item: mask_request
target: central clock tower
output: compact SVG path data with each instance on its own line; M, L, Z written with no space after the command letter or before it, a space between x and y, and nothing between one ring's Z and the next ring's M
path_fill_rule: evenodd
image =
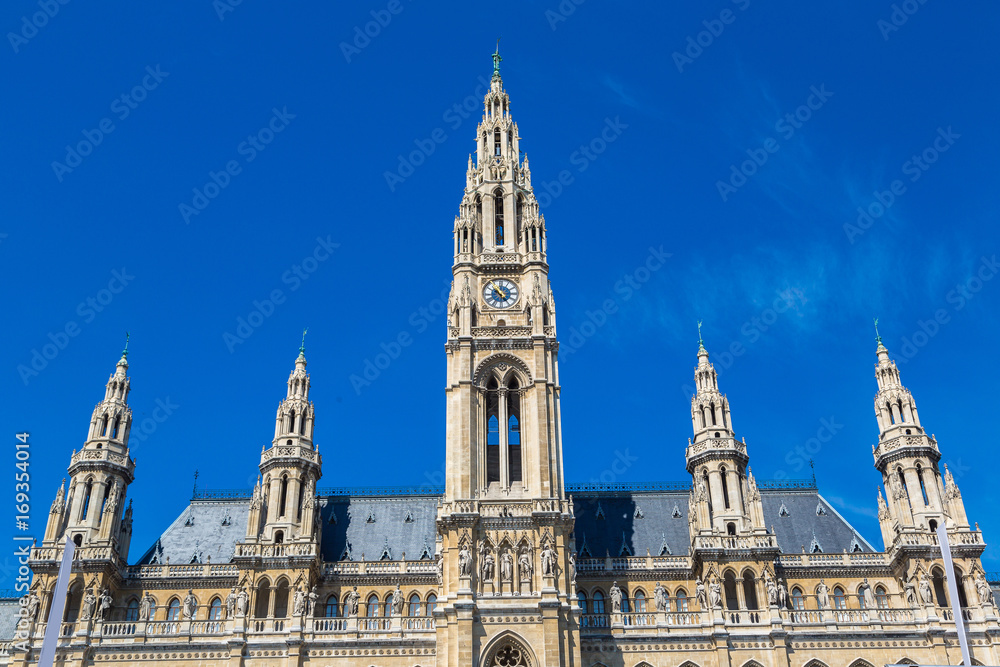
M562 458L555 308L548 276L546 227L532 188L528 159L520 152L520 137L499 72L500 54L494 53L494 73L476 133L476 153L469 156L466 184L453 231L454 258L447 341L447 467L445 493L438 514L442 602L438 609L438 665L492 665L502 656L521 655L529 665L580 665L580 647L571 639L578 622L573 578L572 509L565 496ZM498 622L516 615L517 626Z

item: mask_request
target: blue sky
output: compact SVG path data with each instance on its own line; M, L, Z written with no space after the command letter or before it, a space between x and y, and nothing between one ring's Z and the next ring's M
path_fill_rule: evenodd
M169 403L171 415L131 449L136 457L134 561L184 508L198 468L200 487L241 488L251 484L305 326L325 486L437 483L444 463L444 325L438 302L450 279L451 235L495 40L501 34L502 72L547 221L560 340L565 463L569 480L682 480L699 319L757 478L809 477L812 457L820 490L869 541L881 545L875 513L874 317L930 432L934 433L988 542L1000 539L1000 521L992 510L996 457L989 442L1000 391L995 346L1000 280L991 280L998 251L996 36L1000 8L928 1L896 15L891 2L798 3L748 0L689 3L512 2L502 11L476 3L267 3L65 4L47 18L36 1L11 0L0 13L8 49L0 58L7 89L0 227L4 431L13 470L14 433L31 432L32 532L41 537L47 510L130 330L131 405L138 421ZM350 381L404 332L412 340L369 385ZM77 333L35 374L23 370L67 325ZM616 307L600 326L586 326L608 298ZM656 271L642 272L651 253L671 254ZM237 328L258 307L266 312L249 331ZM634 461L623 474L609 472L618 455ZM1000 570L1000 553L989 547L985 569ZM827 442L810 441L829 423L836 432ZM13 582L9 561L0 578Z

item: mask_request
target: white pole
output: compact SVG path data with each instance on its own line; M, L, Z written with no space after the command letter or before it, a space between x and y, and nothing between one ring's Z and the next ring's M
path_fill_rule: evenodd
M52 596L45 633L38 660L38 667L52 667L60 633L67 592L75 549L75 545L67 534L63 557L61 561L56 584Z
M963 658L963 665L970 666L971 662L958 591L958 584L952 559L945 523L943 520L937 527L937 533L945 567L945 577L947 582L954 620Z

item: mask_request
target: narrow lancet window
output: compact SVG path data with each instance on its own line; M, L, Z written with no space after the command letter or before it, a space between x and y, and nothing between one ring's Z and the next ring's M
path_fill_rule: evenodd
M487 484L500 481L500 450L499 395L498 384L495 378L488 383L486 395L486 417L487 423L486 446L486 468Z
M508 430L507 438L508 446L509 479L511 483L522 481L521 441L520 422L520 401L519 386L516 379L512 379L508 385L507 398Z

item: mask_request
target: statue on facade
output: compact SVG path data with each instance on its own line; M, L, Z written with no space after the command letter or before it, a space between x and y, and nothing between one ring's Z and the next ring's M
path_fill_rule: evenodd
M99 600L100 600L99 613L100 619L104 621L108 620L108 614L112 607L113 603L113 599L106 587L102 589Z
M697 483L697 491L696 500L699 502L704 502L707 498L707 490L703 480L699 479Z
M463 545L459 552L459 570L460 576L465 577L471 576L472 562L472 557L471 553L466 545Z
M225 604L226 612L226 618L234 618L235 614L237 599L237 590L234 585L226 598Z
M155 600L147 590L143 595L140 601L139 616L138 620L146 622L152 621L155 609Z
M775 581L766 568L763 574L768 600L769 607L774 607L778 605L778 589Z
M975 579L975 584L977 592L981 605L985 606L992 605L994 600L993 594L988 583L985 580L981 572L977 572Z
M914 582L917 576L913 575L907 579L900 579L901 583L904 589L905 597L907 604L911 606L916 605L917 599L916 588Z
M568 558L569 562L569 580L575 583L576 579L576 554L571 550Z
M40 599L36 592L32 591L27 601L26 605L27 617L29 622L33 622L37 619L40 603Z
M241 618L245 618L248 611L249 595L245 588L241 588L237 594L236 611L237 617Z
M307 616L312 617L315 615L315 609L319 596L317 592L317 586L313 586L307 596Z
M83 600L81 610L81 620L90 620L94 615L97 599L92 590L88 589Z
M193 594L193 590L189 589L188 593L183 600L183 617L189 620L193 619L195 615L197 607L197 602L196 598Z
M872 609L876 607L873 591L866 577L857 590L862 601L863 608L868 609Z
M530 556L526 547L520 554L518 563L519 569L520 581L525 582L530 582L533 569Z
M711 607L714 609L722 609L722 588L717 578L714 577L710 585L710 597Z
M622 601L623 595L621 590L618 586L616 580L610 589L609 593L612 604L612 613L621 613L622 609Z
M705 610L709 608L708 606L705 586L701 578L697 576L696 581L696 598L701 609Z
M511 581L513 576L513 558L509 550L504 550L501 556L500 566L501 574L501 581Z
M488 551L484 550L482 557L481 570L482 568L481 576L483 581L493 581L495 576L495 560L493 554Z
M927 578L925 572L920 572L919 589L921 599L924 604L931 604L933 601L933 592L930 583Z
M393 616L402 616L403 600L403 595L399 584L397 583L396 587L392 595L391 611Z
M360 596L357 591L357 587L355 585L352 590L347 595L345 599L345 605L348 615L353 616L357 616L358 614Z
M788 593L787 588L784 581L778 581L778 601L780 608L784 609L787 608L788 602Z
M439 586L443 585L444 566L443 559L439 554L435 556L436 562L437 581Z
M654 598L656 611L661 612L668 611L668 596L666 588L661 585L661 583L657 582L654 592Z
M556 567L556 552L549 544L541 551L541 556L542 574L546 576L554 576Z
M301 616L305 610L305 593L301 584L296 589L293 596L293 616Z
M828 588L825 584L825 582L822 578L817 588L817 601L820 609L825 609L829 608L829 599Z

